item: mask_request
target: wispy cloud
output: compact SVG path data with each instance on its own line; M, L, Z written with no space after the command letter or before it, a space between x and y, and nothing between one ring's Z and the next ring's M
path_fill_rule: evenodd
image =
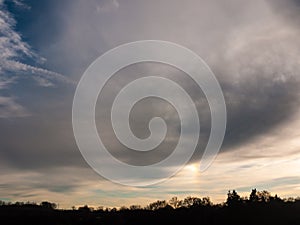
M15 77L6 78L0 77L0 90L3 89L9 88L8 87L10 84L14 83L15 79Z
M29 44L22 40L22 36L15 30L16 21L11 13L6 9L5 2L1 1L0 4L0 35L1 33L0 42L0 74L3 80L5 76L7 78L13 76L20 76L29 74L32 75L39 85L46 86L53 86L53 81L59 81L68 82L68 79L64 76L60 74L40 67L27 64L21 61L28 59L34 60L39 64L45 63L46 59L40 56L34 52ZM14 0L14 3L18 6L28 9L30 8L21 1ZM39 81L43 80L43 82Z
M24 117L29 115L29 112L22 106L16 102L15 98L11 97L1 97L0 95L0 118L20 117Z
M30 9L31 7L25 3L24 2L23 0L13 0L13 2L16 6L26 9Z
M30 75L34 81L36 81L37 85L44 87L53 87L57 83L70 83L69 79L60 74L40 67L35 65L30 65L25 62L29 60L35 61L38 66L42 64L47 60L40 56L32 50L31 46L23 40L21 34L16 31L16 21L13 16L8 10L4 1L0 1L0 90L7 89L15 83L16 83L19 78ZM0 94L0 118L21 117L30 115L28 112L23 106L16 102L15 97L2 97ZM24 10L30 10L30 7L20 0L14 0L13 3Z

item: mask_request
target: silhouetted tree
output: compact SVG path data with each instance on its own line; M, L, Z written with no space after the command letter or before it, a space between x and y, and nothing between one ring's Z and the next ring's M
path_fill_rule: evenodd
M92 211L90 207L87 206L89 205L85 205L82 207L80 207L79 206L78 211L85 212L91 212Z
M271 194L267 191L265 190L261 191L261 192L259 191L257 195L258 195L258 198L259 202L263 202L266 203L270 201Z
M128 207L124 206L122 206L122 208L121 206L119 210L121 211L125 211L129 210Z
M128 208L131 210L137 210L141 209L141 206L139 205L132 205Z
M256 202L258 202L257 190L256 189L252 189L252 190L249 197L249 201L253 203Z
M163 201L157 200L156 202L150 203L147 208L147 209L152 210L157 210L163 208L165 208L167 205L167 203L164 199Z
M234 190L227 193L227 199L225 203L213 205L208 197L201 198L189 196L181 200L174 196L169 202L159 200L148 205L144 211L139 205L133 205L128 208L124 206L118 210L115 208L106 208L104 211L102 206L95 211L86 205L77 209L73 206L71 210L63 210L55 209L50 202L43 202L39 204L28 202L17 202L13 203L0 201L0 217L3 224L17 225L22 224L41 225L51 225L55 224L64 225L96 225L100 224L105 225L121 224L140 225L153 225L167 222L169 224L188 224L199 223L205 225L227 224L236 225L283 224L299 224L300 218L300 198L289 198L282 200L278 195L273 196L267 191L258 191L254 188L250 194L249 199L242 197ZM45 210L45 208L53 208L50 210Z
M98 206L97 209L98 212L103 212L104 211L104 207L102 206Z
M52 209L56 209L57 207L58 206L54 203L49 202L45 201L44 201L40 203L40 206L44 207L42 208Z
M172 197L169 201L169 203L172 207L176 209L177 208L179 207L180 203L180 202L177 197Z
M213 205L209 197L203 197L201 201L201 205L204 206L212 206Z
M190 196L189 196L185 198L182 203L182 207L188 208L192 206L193 206L194 202L194 198Z
M257 189L252 189L251 193L249 197L249 201L253 203L258 203L256 202L265 203L270 202L270 201L272 198L271 194L267 191L266 190L260 191L255 190Z
M109 210L111 212L116 212L118 210L114 207Z
M228 206L234 206L238 205L241 201L241 198L234 189L231 193L230 189L227 194L227 198L226 203Z
M291 203L295 202L295 199L292 197L287 197L289 198L285 198L284 201L284 202Z

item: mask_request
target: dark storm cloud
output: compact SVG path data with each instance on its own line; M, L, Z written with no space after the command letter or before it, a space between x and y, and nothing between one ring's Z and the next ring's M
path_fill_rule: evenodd
M253 37L246 37L246 41L241 48L230 57L230 61L234 68L227 70L224 64L225 74L231 72L236 73L231 79L224 81L223 85L228 111L228 120L227 131L225 141L225 148L230 148L232 145L243 144L244 141L248 141L260 134L266 133L273 129L280 129L281 124L287 122L292 115L298 110L299 102L299 74L300 70L299 57L300 50L298 46L300 43L298 39L299 31L295 30L284 29L278 32L275 28L267 34L259 33ZM280 32L288 32L282 35Z

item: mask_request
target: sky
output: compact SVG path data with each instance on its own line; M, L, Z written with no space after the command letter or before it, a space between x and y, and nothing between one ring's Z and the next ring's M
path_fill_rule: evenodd
M49 201L58 203L63 209L86 204L94 206L118 206L137 204L144 205L159 199L169 199L174 196L210 196L213 202L224 202L228 190L236 189L239 193L248 195L252 188L265 189L282 197L300 196L300 110L299 106L300 40L299 18L300 0L255 0L251 1L233 0L190 0L186 1L172 0L156 1L124 0L50 0L0 0L0 195L0 199L8 201ZM77 84L88 66L102 54L119 45L138 40L162 40L177 43L194 51L209 65L219 82L224 94L227 111L227 127L223 144L217 157L207 170L199 172L198 167L210 133L210 111L204 94L185 73L173 67L156 63L143 63L129 66L117 72L106 85L96 107L96 118L97 128L105 145L111 149L111 154L124 162L135 165L147 165L167 157L178 141L180 123L175 109L168 103L155 98L142 100L133 108L130 122L134 133L142 139L150 135L146 125L153 116L160 116L165 119L168 129L165 141L153 152L136 154L124 147L116 138L109 120L109 114L113 100L123 86L143 74L158 74L175 81L185 89L194 101L199 115L201 130L196 151L187 165L174 176L158 184L145 187L131 187L113 183L98 175L85 161L77 147L72 128L72 103ZM157 173L162 173L171 168L163 168ZM107 159L103 158L100 163L105 164Z

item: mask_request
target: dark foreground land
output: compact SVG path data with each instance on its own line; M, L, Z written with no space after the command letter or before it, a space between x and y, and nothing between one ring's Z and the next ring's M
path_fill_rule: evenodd
M226 203L214 205L210 201L208 197L204 198L188 197L183 200L179 200L175 197L168 201L156 201L143 208L137 205L130 206L129 208L123 207L119 209L104 209L100 207L97 209L93 209L86 206L77 209L67 210L56 209L56 205L48 202L43 202L39 205L34 203L10 203L0 202L0 212L1 224L36 225L115 225L147 225L170 224L207 224L211 225L216 224L220 225L224 224L228 225L233 224L245 225L270 224L295 225L300 224L300 199L296 198L282 199L276 196L272 196L266 191L259 192L253 189L249 197L241 197L234 191L228 193Z

